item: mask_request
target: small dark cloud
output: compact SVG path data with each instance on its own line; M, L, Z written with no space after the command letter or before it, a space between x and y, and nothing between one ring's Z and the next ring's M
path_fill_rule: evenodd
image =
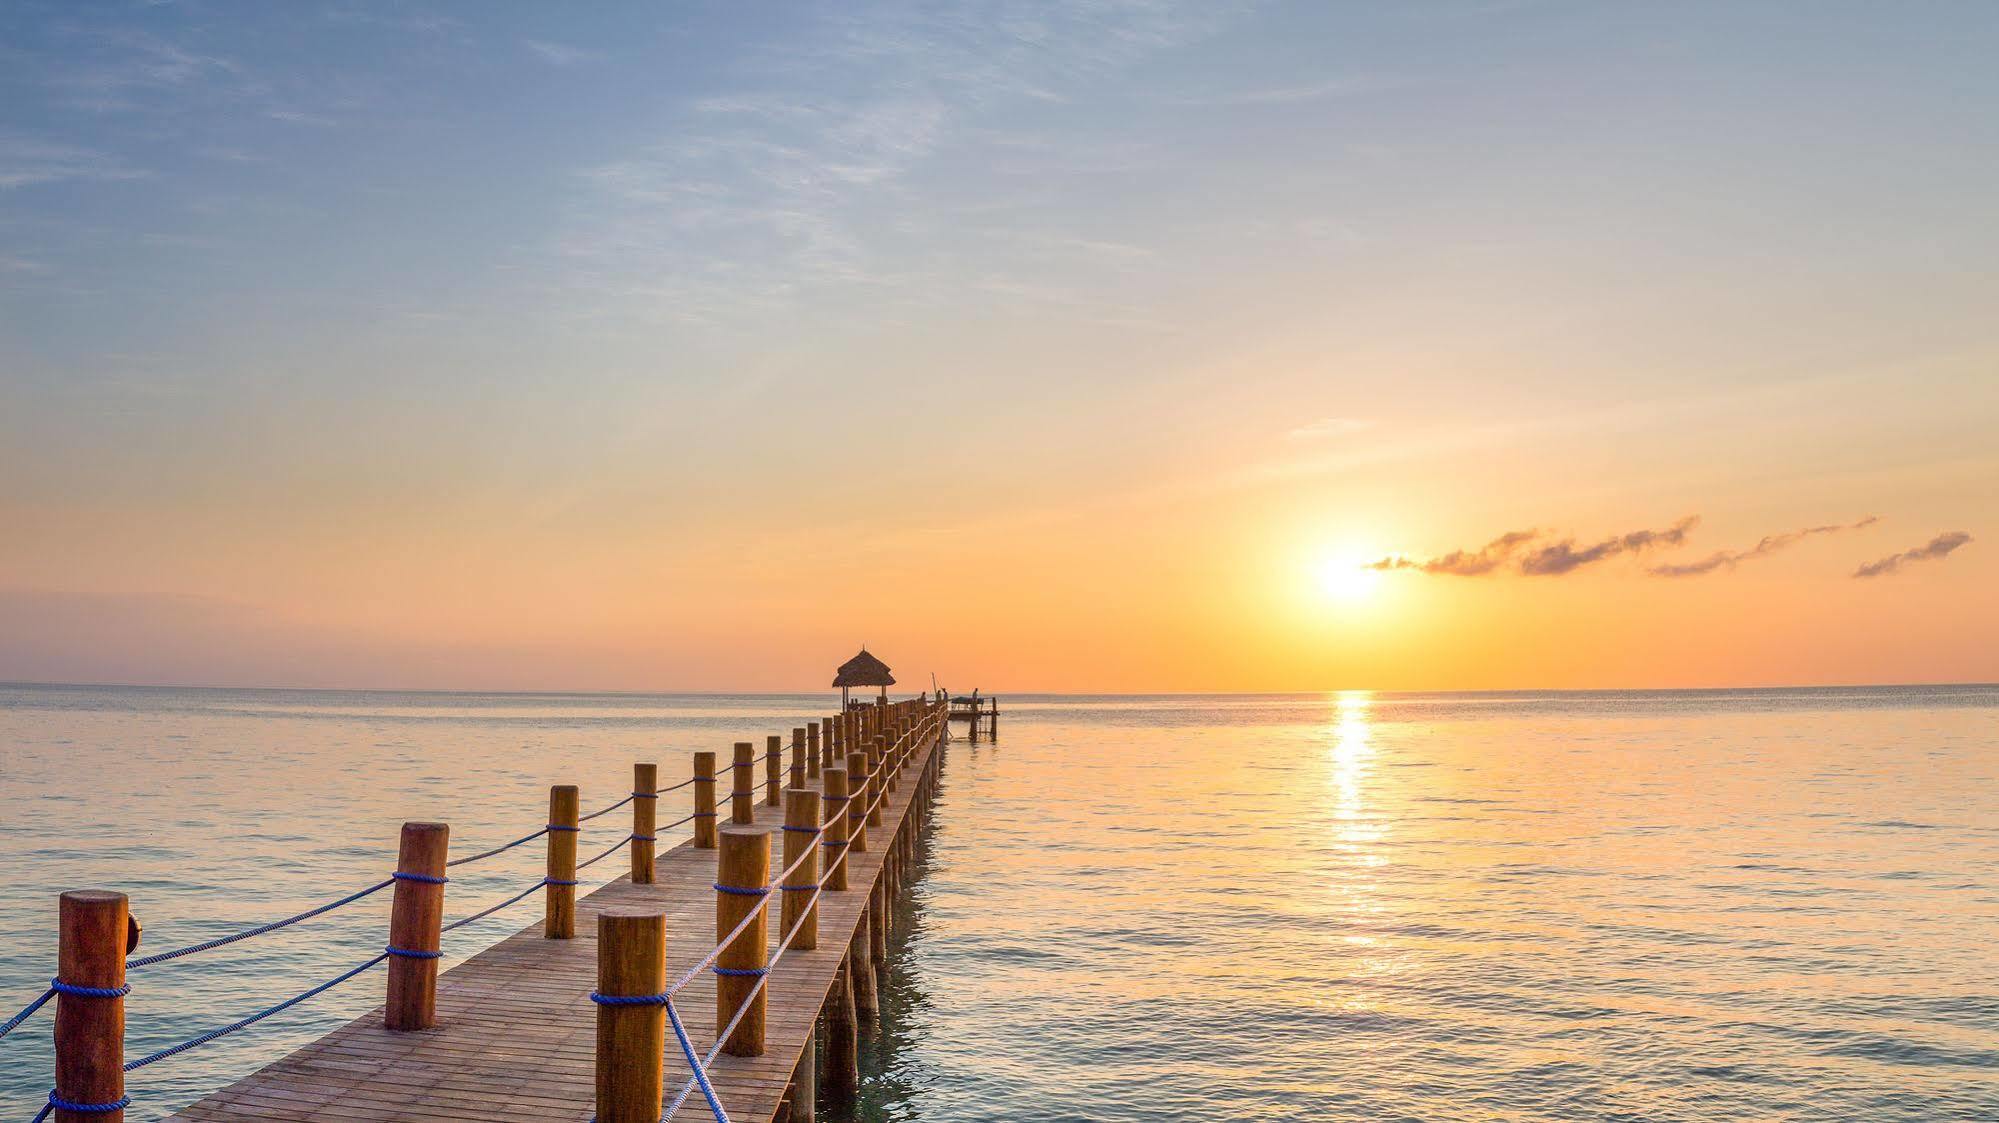
M1953 531L1940 534L1924 545L1886 557L1859 567L1852 576L1856 578L1868 578L1890 575L1898 571L1905 564L1928 560L1941 559L1973 540L1967 532Z
M1522 548L1539 536L1539 530L1530 529L1505 533L1476 551L1458 550L1436 558L1422 560L1390 555L1370 564L1367 568L1384 571L1406 569L1412 569L1435 575L1478 576L1489 574L1505 563Z
M1739 551L1720 551L1694 562L1660 564L1647 571L1654 576L1678 578L1703 575L1720 570L1731 570L1744 561L1779 551L1806 537L1863 528L1878 521L1878 517L1870 515L1854 523L1822 525L1766 536L1750 549Z
M1573 539L1565 540L1537 548L1520 559L1520 573L1532 576L1559 576L1619 555L1681 545L1699 520L1697 515L1683 518L1668 528L1658 530L1644 529L1605 539L1579 549Z

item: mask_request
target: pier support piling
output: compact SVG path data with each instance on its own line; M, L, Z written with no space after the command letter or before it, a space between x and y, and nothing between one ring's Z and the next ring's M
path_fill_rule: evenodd
M825 1013L826 1031L826 1057L825 1084L830 1095L842 1104L851 1103L857 1094L859 1085L859 1051L857 1011L852 973L846 963L837 972Z
M859 918L850 942L847 958L849 974L853 982L854 1003L858 1022L872 1032L879 1022L879 1004L876 978L872 961L870 908Z
M767 806L777 807L782 803L783 750L781 736L773 734L767 737L766 752L764 756L766 780L765 787L765 802Z

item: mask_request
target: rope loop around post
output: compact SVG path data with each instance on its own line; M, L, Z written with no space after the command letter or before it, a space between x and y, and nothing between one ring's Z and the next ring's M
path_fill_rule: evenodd
M98 998L123 998L131 992L130 983L113 988L89 987L65 983L59 979L51 979L50 990L57 994L75 997Z
M622 996L614 995L606 995L594 990L587 995L594 1004L608 1006L665 1006L671 1001L672 995L664 993L651 995Z
M124 1109L132 1103L130 1095L120 1096L117 1100L105 1103L81 1103L62 1099L53 1088L48 1095L48 1105L52 1109L88 1114L106 1114Z
M764 897L768 895L771 889L767 886L756 888L729 886L713 882L712 887L718 891L732 895Z
M450 878L443 876L435 876L398 870L391 873L392 880L405 881L424 884L447 884Z
M390 945L384 947L384 952L389 955L407 959L430 960L441 958L443 954L441 951L428 951L417 949L406 949Z

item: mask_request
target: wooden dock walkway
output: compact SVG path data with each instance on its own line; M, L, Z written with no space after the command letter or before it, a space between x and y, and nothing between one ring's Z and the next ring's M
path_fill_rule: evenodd
M276 1121L343 1123L398 1120L585 1121L595 1115L599 1008L588 998L599 979L598 916L608 909L665 913L667 978L676 978L716 947L717 849L699 849L690 838L657 856L654 883L614 880L578 902L574 939L545 939L540 921L443 972L436 981L436 1028L413 1032L391 1032L381 1007L171 1116L185 1123ZM874 886L892 894L927 809L948 727L941 704L918 710L895 790L881 797L882 824L868 828L870 849L849 856L849 889L820 894L817 948L789 950L768 977L766 1044L761 1057L720 1056L707 1071L730 1120L811 1119L808 1104L791 1115L788 1097L830 998L849 985L841 967L851 948L865 947L868 936L858 935ZM705 1052L716 1039L716 976L704 970L674 1000L696 1049ZM759 774L754 821L773 830L772 874L782 868L782 807L766 804ZM671 1035L666 1037L665 1095L669 1104L691 1071ZM697 1091L678 1112L679 1119L708 1119L710 1111ZM777 901L771 902L766 930L773 949L782 935ZM814 1082L807 1067L798 1097L809 1097ZM731 814L726 793L720 801L722 822ZM726 767L718 786L730 786Z

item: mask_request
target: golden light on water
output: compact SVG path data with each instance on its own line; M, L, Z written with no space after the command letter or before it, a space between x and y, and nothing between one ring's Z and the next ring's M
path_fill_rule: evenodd
M1339 825L1338 836L1345 842L1360 844L1375 841L1381 830L1368 822L1366 794L1369 767L1375 754L1372 744L1369 717L1371 694L1366 691L1344 691L1336 695L1334 718L1329 730L1331 744L1329 754L1334 801L1333 814ZM1368 861L1379 861L1378 855L1359 855Z

